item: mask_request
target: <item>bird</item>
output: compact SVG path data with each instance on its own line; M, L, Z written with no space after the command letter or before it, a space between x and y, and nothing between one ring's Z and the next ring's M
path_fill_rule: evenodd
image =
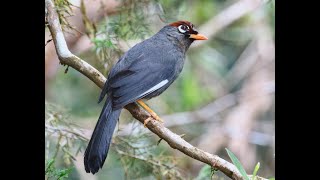
M144 127L152 119L164 122L152 109L145 104L143 100L148 100L161 94L174 82L182 70L184 64L186 53L192 43L196 40L207 40L208 38L197 31L192 23L188 21L182 20L165 25L165 26L154 35L130 48L117 62L110 70L98 101L99 104L107 94L105 102L85 152L84 157L85 172L94 174L98 172L103 166L107 156L115 127L119 118L121 111L127 104L136 103L146 110L150 115L144 122Z

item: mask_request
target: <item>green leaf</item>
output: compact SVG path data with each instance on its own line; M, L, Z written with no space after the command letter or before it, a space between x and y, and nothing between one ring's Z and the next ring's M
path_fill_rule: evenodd
M269 178L269 180L275 180L275 178Z
M245 180L249 180L249 178L246 172L240 162L234 154L226 148L225 148L229 156L233 163L237 168Z
M258 162L255 167L254 170L252 179L255 180L256 175L260 167L260 162Z
M58 170L56 175L58 180L63 180L61 179L67 178L73 168L71 167L72 168L62 169L63 170Z
M201 180L210 179L211 173L212 173L211 171L211 167L208 165L204 165L199 172L198 176L194 179L197 180Z
M115 48L111 40L106 40L105 45L106 47L111 48Z
M64 180L62 179L67 178L71 171L72 171L73 167L64 169L56 169L54 165L55 160L53 159L51 159L46 162L46 166L45 175L49 177L54 177L58 180Z
M46 174L50 171L52 166L55 161L54 159L51 159L47 161L46 166L45 174Z

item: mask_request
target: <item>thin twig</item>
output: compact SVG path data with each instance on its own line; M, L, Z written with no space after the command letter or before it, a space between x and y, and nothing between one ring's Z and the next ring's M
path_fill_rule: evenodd
M52 39L49 39L45 44L45 47L50 41L51 43Z
M151 120L147 125L148 129L150 130L168 143L172 148L176 149L185 154L195 159L205 163L218 169L229 177L233 179L243 179L241 175L234 165L221 158L216 155L211 154L195 147L190 144L183 139L178 135L172 132L161 124L159 121ZM95 83L98 87L102 88L106 80L104 76L98 71L89 64L84 61L70 52L67 46L58 18L58 16L54 8L54 3L50 0L45 1L47 12L48 26L52 36L54 42L58 57L62 64L68 65L83 74ZM132 116L138 120L142 123L149 115L138 107L136 104L129 104L125 107L132 115Z
M166 164L161 164L158 162L153 161L155 160L146 159L145 157L137 155L127 153L122 151L118 149L116 149L117 153L121 155L127 156L138 160L144 161L151 164L155 166L161 167L164 166L168 169L171 169L172 167Z

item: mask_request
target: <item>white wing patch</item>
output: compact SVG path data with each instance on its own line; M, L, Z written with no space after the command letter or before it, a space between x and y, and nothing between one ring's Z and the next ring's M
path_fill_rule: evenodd
M139 97L141 97L156 90L161 88L162 87L169 82L168 81L167 79L165 80L164 80L159 83L148 90L140 95Z

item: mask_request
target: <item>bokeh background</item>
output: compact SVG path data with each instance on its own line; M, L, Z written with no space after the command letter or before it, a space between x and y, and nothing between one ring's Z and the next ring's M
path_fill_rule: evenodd
M189 0L181 1L159 0L69 0L54 0L58 12L68 46L73 53L86 61L105 75L122 54L135 44L151 36L168 23L179 20L187 20L192 22L201 34L206 35L210 40L193 43L188 51L183 71L177 80L160 96L147 102L165 121L164 125L193 145L210 153L215 154L231 162L225 150L226 147L237 156L247 172L251 174L256 164L260 162L259 176L267 178L274 177L275 173L275 49L274 41L275 34L275 1L243 0ZM94 83L75 70L59 64L53 42L46 43L45 52L46 129L46 163L51 162L56 170L70 168L67 179L185 179L211 179L203 173L206 169L203 164L173 149L164 140L157 145L159 137L151 133L130 115L127 111L123 109L113 140L109 154L102 170L95 176L85 173L83 165L83 153L99 116L103 103L97 104L100 90ZM46 27L46 41L51 39L50 33ZM217 172L214 177L225 178L222 173Z

